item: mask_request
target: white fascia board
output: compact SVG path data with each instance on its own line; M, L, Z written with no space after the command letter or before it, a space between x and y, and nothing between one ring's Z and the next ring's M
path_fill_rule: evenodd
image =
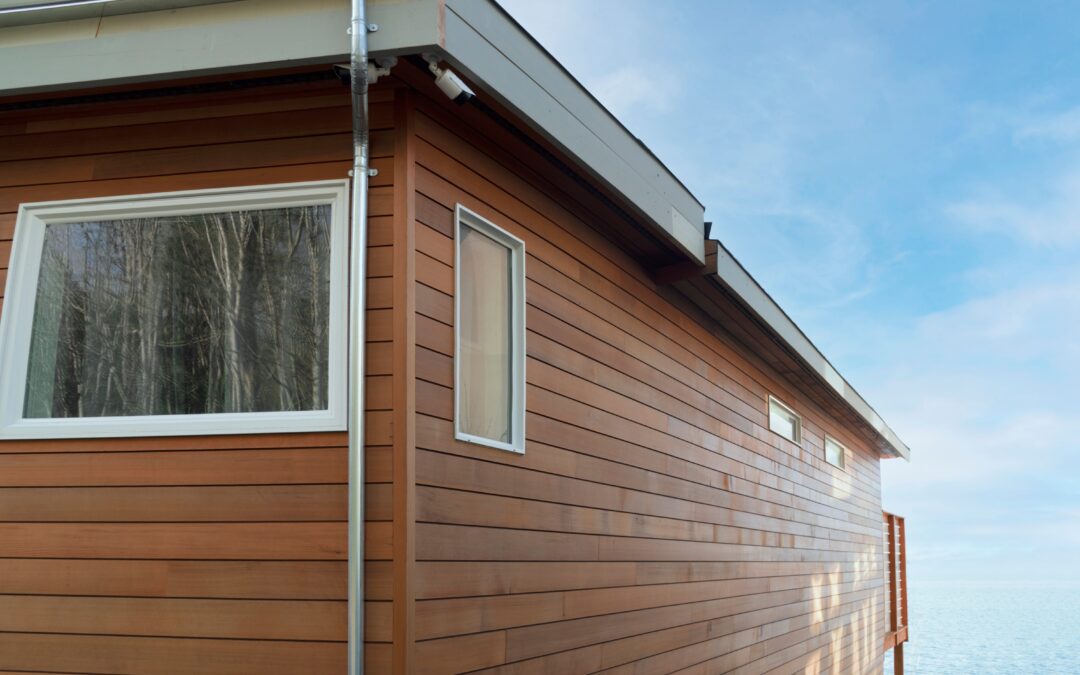
M368 52L374 58L385 56L399 56L432 52L441 53L444 42L444 3L440 0L367 0L366 15L369 24L375 24L379 29L368 34Z
M588 173L626 201L660 233L698 263L705 264L704 206L625 128L493 1L487 0L444 0L444 58L522 119L545 138L578 162Z
M717 245L717 276L721 282L740 298L816 375L839 395L883 440L893 456L910 461L910 449L869 404L843 377L794 322L745 269L723 245Z
M26 11L10 11L14 8L23 8L34 5L47 5L50 0L0 0L0 28L13 26L65 21L140 12L147 12L191 6L229 2L235 0L92 0L87 4L58 5Z
M234 2L184 7L176 9L102 16L94 18L0 28L0 96L54 90L67 90L104 85L247 70L257 67L287 67L348 57L350 45L346 30L349 24L349 4L343 0L242 0Z

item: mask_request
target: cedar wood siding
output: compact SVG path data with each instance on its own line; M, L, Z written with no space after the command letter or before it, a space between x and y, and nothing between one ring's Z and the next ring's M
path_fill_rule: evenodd
M793 387L774 369L670 289L656 286L640 263L648 238L622 227L606 205L473 109L449 106L425 79L402 74L410 84L386 80L372 91L374 167L370 200L367 393L367 672L448 673L475 670L504 673L663 673L864 671L879 665L884 616L879 466L866 441ZM345 673L346 436L339 433L0 443L0 671L124 673ZM325 83L0 114L0 281L5 277L16 210L19 202L346 177L351 165L347 89ZM528 451L521 456L453 441L453 206L460 202L525 240L527 253ZM774 393L803 415L802 448L766 430L766 394ZM846 473L824 464L823 433L838 437L851 451Z
M158 674L339 673L346 672L347 440L345 432L79 440L0 441L0 672L27 671ZM17 208L21 202L346 178L352 163L350 98L346 86L328 81L213 93L0 112L0 294L6 277ZM394 244L394 89L372 90L374 164L381 172L372 179L368 387L367 590L368 672L387 672L392 658L392 508L391 422Z
M863 437L843 426L715 323L667 288L658 288L642 265L591 226L614 218L605 207L539 156L475 112L450 107L421 83L409 113L406 144L415 160L415 521L412 672L425 675L477 670L486 673L719 673L862 672L881 668L881 639L885 629L879 460ZM453 440L453 208L459 202L526 241L527 257L527 451L521 456ZM767 394L773 393L801 413L804 427L801 448L767 430ZM825 432L841 440L851 450L846 473L823 462Z

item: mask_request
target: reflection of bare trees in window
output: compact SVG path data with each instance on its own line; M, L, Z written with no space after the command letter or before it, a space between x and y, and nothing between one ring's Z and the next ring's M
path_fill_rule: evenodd
M25 401L25 417L80 417L231 412L314 410L327 409L330 206L304 207L52 225L47 226L40 270Z

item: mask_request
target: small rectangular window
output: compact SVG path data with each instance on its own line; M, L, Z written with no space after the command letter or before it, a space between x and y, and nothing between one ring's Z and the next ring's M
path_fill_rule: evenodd
M344 348L345 184L336 182L152 195L23 205L15 238L18 254L0 338L5 377L0 398L5 436L50 437L228 433L341 429L345 423L341 353Z
M774 432L796 443L801 443L801 418L789 407L774 397L769 395L769 428Z
M458 204L456 215L455 296L455 434L458 439L520 453L524 452L525 366L524 283L524 242Z
M831 437L831 436L825 435L825 458L826 462L838 468L843 469L845 468L846 447Z

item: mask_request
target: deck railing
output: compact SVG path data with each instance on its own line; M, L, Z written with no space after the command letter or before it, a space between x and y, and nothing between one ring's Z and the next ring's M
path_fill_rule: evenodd
M903 645L908 639L908 614L907 585L905 522L904 518L887 512L883 512L885 547L886 545L886 570L889 620L888 629L884 638L883 651L893 649L894 675L903 675Z

